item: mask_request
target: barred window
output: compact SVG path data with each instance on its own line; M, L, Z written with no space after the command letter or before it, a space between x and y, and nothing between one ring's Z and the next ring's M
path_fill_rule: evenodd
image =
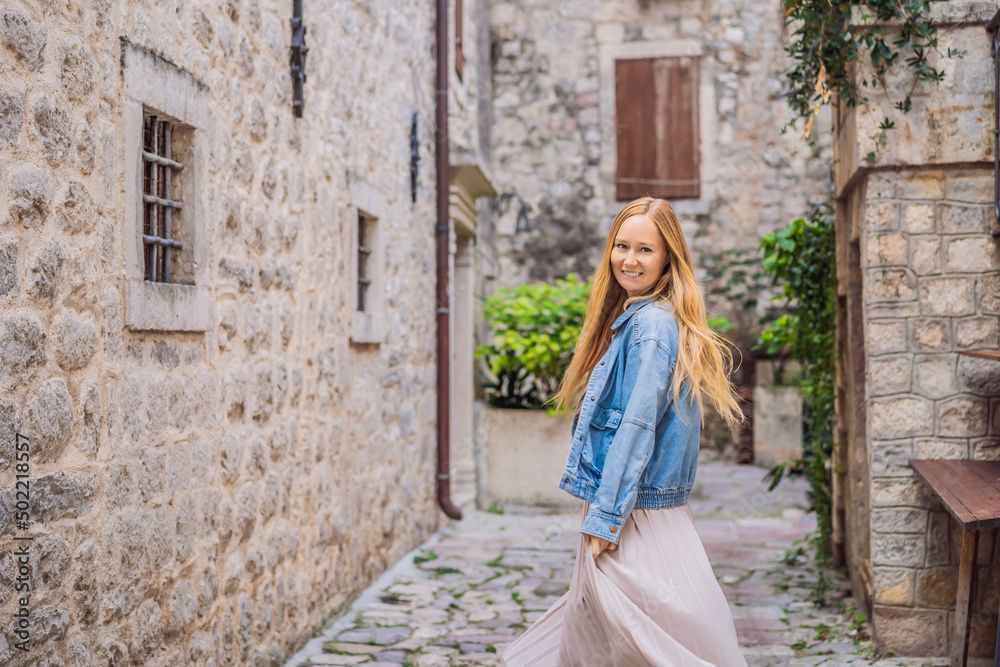
M175 123L152 113L144 114L143 133L143 186L142 191L143 213L143 230L142 237L144 252L145 280L155 282L172 283L172 265L183 246L177 238L176 216L184 206L175 194L178 190L175 176L183 169L183 165L173 159L173 136Z
M371 281L368 275L369 269L368 260L373 250L366 244L370 243L372 220L364 212L358 211L358 245L357 250L358 254L357 261L358 270L357 275L358 288L357 311L366 311L366 293Z

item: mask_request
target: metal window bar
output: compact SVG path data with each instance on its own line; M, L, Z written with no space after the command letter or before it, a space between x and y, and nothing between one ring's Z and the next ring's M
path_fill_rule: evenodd
M182 202L171 198L173 173L183 169L183 165L172 159L172 127L170 121L160 119L154 114L145 117L142 155L144 176L142 198L144 211L142 236L144 247L145 279L154 282L171 282L170 261L171 250L178 251L183 247L181 242L173 238L173 212L182 208Z
M358 311L365 311L366 302L365 298L367 289L371 282L367 275L367 261L368 257L371 253L371 249L365 246L366 240L366 225L367 222L365 214L359 213L358 220Z

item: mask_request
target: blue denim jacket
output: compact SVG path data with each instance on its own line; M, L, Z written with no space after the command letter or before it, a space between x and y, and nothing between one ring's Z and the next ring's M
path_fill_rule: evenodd
M695 477L701 426L700 412L685 382L675 404L671 386L679 333L668 303L648 297L632 303L611 325L614 332L609 348L592 371L581 406L573 422L573 440L559 487L591 504L580 531L618 544L622 526L633 508L665 508L686 504Z

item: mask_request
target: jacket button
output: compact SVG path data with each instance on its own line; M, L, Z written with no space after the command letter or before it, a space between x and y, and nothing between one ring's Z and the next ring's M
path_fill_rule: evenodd
M590 398L591 401L594 401L595 399L592 395Z
M569 483L569 479L568 477L564 479L564 483Z
M606 362L602 361L600 363L601 365L605 365L603 364Z
M610 528L610 532L612 533L616 533L617 531L617 527L613 525Z

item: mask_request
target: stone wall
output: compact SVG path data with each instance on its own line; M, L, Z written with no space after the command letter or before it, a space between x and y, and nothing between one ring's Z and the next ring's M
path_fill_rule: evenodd
M785 225L806 211L809 202L822 200L829 189L831 145L828 132L821 128L813 137L815 145L800 139L801 131L780 132L791 116L782 93L781 73L786 66L778 0L688 0L664 3L635 0L551 2L542 0L494 3L494 156L502 189L519 194L530 207L531 232L515 232L516 202L498 221L498 247L501 254L500 282L505 287L531 280L552 280L573 270L587 277L599 259L610 222L625 203L614 200L615 133L613 63L615 58L674 54L679 49L701 56L701 199L673 201L697 263L702 254L756 246L763 234Z
M12 520L14 431L31 437L31 650L23 654L6 620L0 631L0 662L12 665L278 665L386 567L427 537L440 521L434 497L435 433L435 246L433 5L412 1L306 3L308 59L304 119L292 118L289 65L291 3L268 0L222 0L218 3L14 0L0 7L0 488L0 618L11 619L18 604ZM184 205L203 212L209 323L205 332L136 331L126 326L127 263L134 260L124 226L137 202L126 200L130 131L125 119L125 62L135 51L207 95L207 123L193 132L205 160L186 173L199 177L199 198ZM357 224L353 184L377 194L390 213L379 223L384 242L385 334L382 344L350 344L351 228ZM416 203L409 200L410 117L418 113L421 162ZM454 135L460 145L476 146L477 112L475 104L460 109ZM466 73L474 81L478 30L468 29Z
M934 59L947 72L940 86L918 85L913 94L914 109L903 117L892 110L893 99L880 94L872 97L871 113L845 113L837 126L838 194L844 204L838 224L853 228L858 243L864 349L851 352L865 359L864 395L852 399L864 402L870 511L860 524L870 528L870 553L853 552L850 567L856 572L870 571L873 620L879 648L901 655L945 655L953 638L956 583L962 530L908 467L909 458L1000 459L999 425L994 415L1000 405L1000 364L959 355L963 349L997 349L1000 308L1000 256L990 232L996 227L993 212L992 115L993 77L988 36L983 27L996 8L990 3L934 3L938 21L950 28L942 33L941 51L961 48L969 53L962 59ZM976 612L971 617L973 655L992 656L995 637L1000 551L994 531L983 531L979 546ZM888 131L886 145L878 147L874 125L887 115L896 121L897 129ZM908 74L898 70L889 77L889 91L898 94L909 89ZM861 158L875 150L874 162Z

